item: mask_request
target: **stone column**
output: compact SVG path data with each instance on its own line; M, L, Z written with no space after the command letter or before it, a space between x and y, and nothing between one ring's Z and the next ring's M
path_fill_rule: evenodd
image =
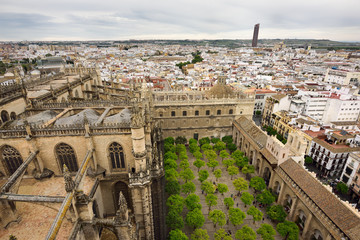
M306 220L302 234L302 236L305 240L305 237L309 229L310 224L313 216L311 212Z
M281 187L280 192L278 196L277 204L283 205L281 203L283 195L285 191L284 192L285 183L283 182L281 182Z
M289 220L290 220L292 221L294 217L294 213L297 205L298 199L296 196L295 199L293 198L292 197L293 201L292 205L290 211L290 212L288 216Z

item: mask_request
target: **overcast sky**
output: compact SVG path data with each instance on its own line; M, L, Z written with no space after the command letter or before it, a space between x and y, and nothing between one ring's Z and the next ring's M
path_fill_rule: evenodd
M170 0L38 0L0 0L0 40L116 40L139 39L251 39L254 24L260 23L259 38L303 38L326 39L345 41L360 41L360 0L303 0L299 1L289 0Z

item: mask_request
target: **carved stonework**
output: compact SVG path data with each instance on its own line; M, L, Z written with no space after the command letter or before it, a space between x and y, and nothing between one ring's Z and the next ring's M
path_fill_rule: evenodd
M65 183L65 188L66 192L70 192L74 189L75 185L75 184L66 165L64 163L63 167L63 171Z
M132 109L131 120L131 128L139 128L144 127L144 117L141 111L137 105L134 105Z
M76 194L76 201L81 204L86 204L88 203L90 199L89 200L89 196L88 196L81 190L82 191L77 191Z
M128 209L127 202L122 192L123 191L120 191L119 196L119 203L118 201L119 208L116 213L115 222L120 224L123 223L128 222Z
M132 153L135 158L142 158L146 156L147 152L146 148L144 151L140 152L134 152L133 148L132 150Z

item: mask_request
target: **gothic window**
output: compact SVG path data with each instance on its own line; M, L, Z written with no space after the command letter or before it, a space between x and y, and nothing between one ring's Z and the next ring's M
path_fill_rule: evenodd
M174 118L175 114L175 111L172 111L171 113L171 117L172 115Z
M217 110L217 115L221 115L221 110Z
M183 116L187 116L187 111L183 111Z
M210 110L206 110L206 115L210 115Z
M233 114L233 109L230 109L229 112L229 114Z
M199 115L199 111L197 109L195 112L195 116L198 116Z
M63 165L65 164L70 172L76 172L78 171L78 167L77 160L75 153L72 147L67 144L63 143L61 143L56 146L56 152L57 158L59 162L61 170L63 170Z
M120 170L124 170L125 168L125 161L123 149L121 145L115 142L114 142L110 145L109 150L109 154L112 166L113 169Z
M9 115L7 111L3 110L2 112L1 110L1 118L2 122L5 122L9 120Z
M6 145L2 148L1 155L2 160L4 167L5 165L7 170L10 176L11 175L12 175L23 162L22 158L19 152L14 148L10 146Z

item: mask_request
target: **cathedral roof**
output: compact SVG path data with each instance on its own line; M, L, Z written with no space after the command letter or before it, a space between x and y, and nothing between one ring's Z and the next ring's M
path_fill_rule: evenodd
M131 112L128 108L124 109L118 113L111 116L105 118L103 122L106 123L129 123L130 125L131 119Z
M74 125L81 124L81 125L85 124L85 116L90 125L91 124L94 124L97 120L99 117L99 115L95 110L91 109L86 109L74 115L67 117L61 118L56 121L54 125Z
M38 125L43 124L57 116L56 112L55 112L51 110L47 110L28 117L27 116L26 120L29 124L33 124ZM17 120L11 123L10 126L19 126L24 124L24 120L22 118L21 120Z

